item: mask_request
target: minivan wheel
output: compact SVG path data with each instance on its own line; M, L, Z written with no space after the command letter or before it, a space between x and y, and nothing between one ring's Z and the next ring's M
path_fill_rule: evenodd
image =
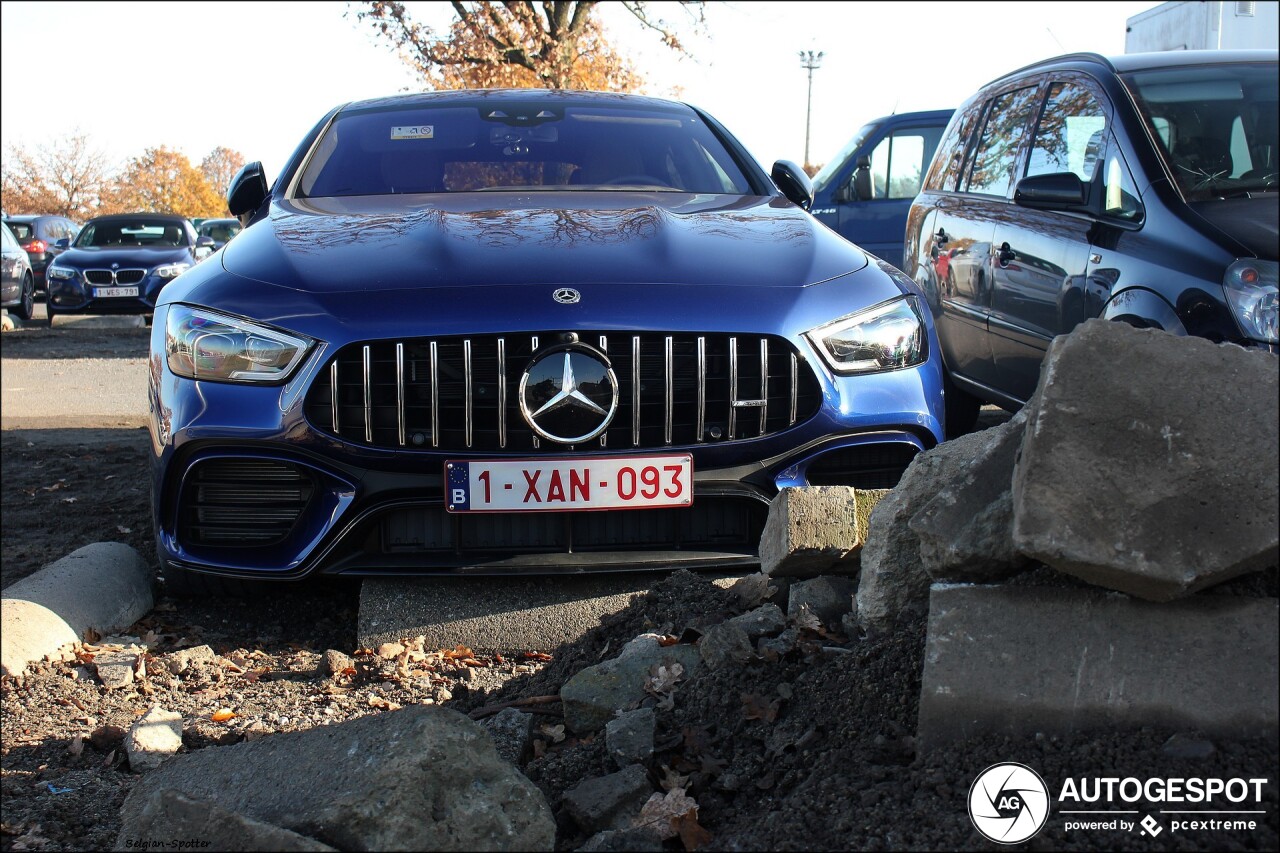
M945 434L947 439L955 438L973 431L976 425L982 404L981 400L956 386L948 373L944 375L944 402Z
M23 280L18 304L14 307L13 314L22 320L29 321L34 315L34 280L28 273Z

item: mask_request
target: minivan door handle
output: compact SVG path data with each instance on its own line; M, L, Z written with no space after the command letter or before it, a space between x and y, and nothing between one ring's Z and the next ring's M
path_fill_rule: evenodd
M998 260L1002 265L1007 264L1016 259L1017 254L1010 246L1008 242L1004 242L999 248L997 255Z

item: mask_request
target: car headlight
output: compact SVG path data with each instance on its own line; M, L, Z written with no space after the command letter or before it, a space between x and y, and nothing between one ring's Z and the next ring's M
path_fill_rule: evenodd
M48 277L57 280L67 280L75 278L79 272L75 269L53 265L50 265L46 271Z
M183 272L190 268L191 264L183 262L178 262L159 266L153 270L153 274L162 279L170 279L175 278Z
M1237 261L1228 267L1224 280L1224 287L1227 298L1245 334L1251 338L1273 344L1280 342L1280 304L1278 300L1278 285L1280 281L1280 265L1275 261L1247 259Z
M805 333L835 373L845 375L862 374L904 368L923 363L927 358L925 326L913 299L908 296L877 305Z
M176 304L169 307L166 325L166 351L169 368L176 374L191 379L236 382L276 382L285 380L301 361L312 344L311 340L192 306Z

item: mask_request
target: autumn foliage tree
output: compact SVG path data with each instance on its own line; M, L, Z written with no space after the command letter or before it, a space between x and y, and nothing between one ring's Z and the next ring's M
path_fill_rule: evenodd
M116 203L125 210L176 214L193 218L221 217L229 215L223 198L210 184L203 174L193 166L185 155L162 146L146 150L143 155L130 161L118 182Z
M558 0L554 2L451 2L456 18L445 34L413 21L403 3L392 0L369 0L357 14L357 19L370 23L379 37L391 42L403 58L433 89L494 88L540 88L627 92L640 90L645 82L641 74L610 45L598 19L598 2ZM651 15L645 3L629 0L621 4L645 26L657 32L668 47L683 52L683 47L672 25ZM698 24L702 22L700 4L690 3Z
M201 161L200 172L219 195L225 195L231 181L245 164L244 156L238 152L220 145L212 151Z
M92 145L84 133L76 133L34 150L18 146L9 146L0 175L0 192L5 210L12 212L35 212L61 215L79 221L94 215L104 196L110 194L112 179L106 156Z

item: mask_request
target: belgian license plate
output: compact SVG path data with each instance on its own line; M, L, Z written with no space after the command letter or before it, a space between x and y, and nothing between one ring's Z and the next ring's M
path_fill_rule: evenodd
M103 287L94 289L94 298L103 297L137 297L139 294L139 287Z
M450 512L512 512L569 511L686 507L693 503L693 468L691 455L677 455L597 458L451 461L445 463L446 509Z

